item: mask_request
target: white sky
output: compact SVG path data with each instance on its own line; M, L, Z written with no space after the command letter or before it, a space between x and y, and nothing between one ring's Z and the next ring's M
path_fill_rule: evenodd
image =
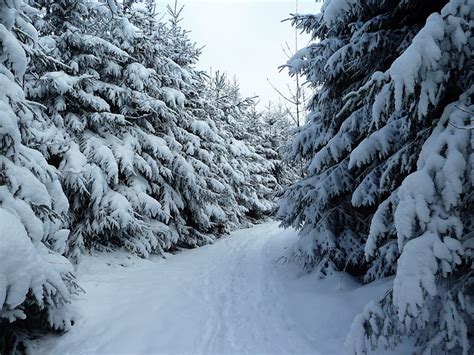
M294 49L294 30L289 22L280 22L295 11L295 0L179 0L178 4L185 5L182 26L191 32L189 37L200 46L205 46L198 67L204 70L219 70L227 72L231 76L236 75L239 79L243 96L259 95L261 99L261 104L265 105L269 100L278 101L279 96L267 82L267 78L283 92L287 92L287 84L292 82L285 70L279 73L278 67L286 62L287 58L281 48L287 42ZM322 3L315 0L299 0L299 13L317 13ZM159 12L163 12L167 3L174 4L174 0L157 0ZM300 34L299 39L300 48L308 43L309 36Z

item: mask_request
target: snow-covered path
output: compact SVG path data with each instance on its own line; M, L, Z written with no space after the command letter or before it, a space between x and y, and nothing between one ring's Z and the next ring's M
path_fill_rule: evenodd
M35 354L191 354L341 354L344 337L354 316L374 293L382 293L386 285L359 287L351 278L339 276L321 282L310 275L298 276L298 268L279 259L294 240L296 233L279 229L275 221L249 229L237 231L212 245L183 252L164 260L158 258L147 261L115 253L86 258L78 269L80 285L87 291L77 303L81 317L70 332L61 337L51 337L41 342Z

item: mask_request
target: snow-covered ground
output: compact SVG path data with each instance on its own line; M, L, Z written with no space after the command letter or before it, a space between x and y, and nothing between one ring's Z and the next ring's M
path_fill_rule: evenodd
M295 232L278 229L278 222L271 222L248 229L237 231L211 245L173 255L166 259L143 260L118 253L86 257L78 267L79 283L86 291L76 303L81 316L71 331L60 337L50 337L42 341L33 353L38 354L179 354L342 354L343 343L352 319L369 300L384 292L388 286L387 281L362 287L347 275L341 274L322 281L311 275L301 275L299 267L282 261L281 256L290 248L296 236Z

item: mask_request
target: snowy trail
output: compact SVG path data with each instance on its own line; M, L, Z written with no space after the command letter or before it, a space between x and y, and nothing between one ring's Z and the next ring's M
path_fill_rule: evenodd
M249 229L240 230L212 245L180 253L167 259L142 260L121 254L109 254L86 258L78 269L80 285L88 292L77 302L81 317L71 331L61 337L50 337L39 344L34 354L278 354L341 354L343 341L351 320L373 294L383 292L386 286L360 287L347 276L320 281L309 275L298 277L298 268L288 263L276 262L295 239L294 232L281 230L275 221Z

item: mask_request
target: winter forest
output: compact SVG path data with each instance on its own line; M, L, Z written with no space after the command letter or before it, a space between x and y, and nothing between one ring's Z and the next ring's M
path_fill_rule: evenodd
M237 73L226 72L226 62L217 71L199 69L203 43L197 43L182 21L184 16L197 16L173 1L161 12L154 0L0 0L0 354L472 354L474 350L474 40L474 0L327 0L315 4L313 13L298 13L290 3L285 24L299 35L307 36L279 67L292 89L288 95L272 85L280 99L266 104L243 92Z

